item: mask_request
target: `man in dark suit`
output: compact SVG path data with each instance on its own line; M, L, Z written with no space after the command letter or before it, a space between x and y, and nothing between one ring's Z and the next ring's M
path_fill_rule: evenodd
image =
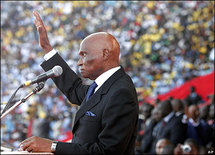
M61 76L53 78L53 80L57 86L67 97L73 104L80 105L80 108L76 115L73 130L73 139L71 143L55 142L51 140L38 137L31 137L21 142L20 147L24 150L35 152L52 152L56 154L127 154L134 154L135 141L137 133L138 105L136 90L130 77L125 72L122 66L119 66L119 59L120 47L116 39L108 33L104 32L95 33L90 35L83 40L80 46L79 54L80 58L78 62L82 76L89 79L94 80L94 84L90 86L83 85L81 79L75 74L61 57L55 49L53 49L49 43L46 30L38 13L34 12L34 16L36 17L35 24L39 33L40 45L47 54L44 56L45 60L41 65L45 71L52 69L54 66L58 65L63 68L63 73ZM91 91L93 88L95 92Z
M160 123L162 123L161 124L158 130L156 137L153 142L152 147L151 153L155 153L155 148L157 141L163 138L169 139L171 143L176 146L179 143L183 143L186 137L186 131L187 127L186 124L183 124L180 117L176 117L174 112L172 110L172 106L170 101L169 100L165 100L158 104L158 108L161 112L162 114L162 118L163 118Z
M151 147L152 149L153 140L156 138L157 134L157 130L159 129L160 123L159 123L162 118L161 113L158 106L156 106L152 111L152 118L149 125L146 128L144 132L144 133L141 138L143 139L139 139L140 141L140 147L136 149L136 154L141 154L141 155L145 153L150 153ZM138 138L137 139L138 141Z

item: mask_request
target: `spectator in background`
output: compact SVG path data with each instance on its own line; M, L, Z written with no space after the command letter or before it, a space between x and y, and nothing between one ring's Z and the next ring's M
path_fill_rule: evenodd
M215 114L214 116L215 112L215 108L214 104L211 104L209 108L209 117L208 124L212 125L213 123L214 125Z
M193 104L197 105L201 103L202 99L201 96L198 95L194 86L191 86L190 89L190 93L186 98L187 102L188 100L189 105L193 105Z
M137 149L136 152L138 154L150 153L151 148L153 143L153 139L154 140L156 136L161 123L160 122L162 118L161 113L158 106L156 106L152 111L150 124L147 126L142 135L139 134L137 138L137 143L139 143L137 147L135 148Z
M173 112L174 112L176 117L178 117L182 118L184 114L184 106L182 101L178 99L172 99L171 102L173 110Z
M200 146L205 146L210 142L211 138L211 133L212 135L210 128L208 124L199 118L199 109L197 105L190 105L188 111L188 119L189 117L187 124L187 138L191 138L195 140Z
M145 102L146 103L143 103L140 107L139 111L140 115L140 119L141 121L139 122L141 126L140 127L140 131L145 129L150 123L151 119L151 112L153 108L154 107L150 104Z
M172 144L176 146L179 143L183 143L185 139L186 132L186 128L179 117L176 117L174 112L172 110L172 106L170 101L168 100L167 100L160 102L158 106L160 111L161 111L163 119L161 120L161 124L156 137L154 141L153 142L151 153L155 153L155 148L156 144L159 139L164 138L169 139Z
M156 154L165 154L165 152L170 152L171 155L173 152L172 148L167 148L170 147L171 147L171 142L167 139L163 138L159 140L158 141L156 144ZM165 149L167 150L164 150ZM169 150L171 151L168 151Z
M187 102L185 100L173 99L171 102L173 109L174 114L175 112L175 116L179 122L177 123L181 124L182 123L183 128L183 132L186 133L187 128L187 124L186 124L188 117L187 119L187 114L188 112L185 113L185 111L189 111L188 110Z
M202 107L199 109L199 116L200 120L201 120L207 123L209 114L209 110L210 106L208 105L206 105Z
M188 116L188 112L189 104L187 100L185 99L181 100L181 101L183 104L184 110L183 110L186 118Z
M215 136L215 108L214 104L211 104L209 110L209 116L208 123L211 129L211 130L210 134L211 132L210 138L211 136L211 140L207 146L207 148L209 151L213 151L214 153L215 149L215 140L214 142Z

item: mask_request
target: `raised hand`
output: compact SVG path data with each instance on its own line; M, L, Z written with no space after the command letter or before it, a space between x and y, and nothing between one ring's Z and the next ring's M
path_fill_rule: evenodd
M47 53L51 51L53 49L50 44L49 41L46 29L44 25L42 20L39 15L36 11L33 11L33 15L34 15L36 19L35 18L34 23L36 27L39 34L39 42L42 49Z

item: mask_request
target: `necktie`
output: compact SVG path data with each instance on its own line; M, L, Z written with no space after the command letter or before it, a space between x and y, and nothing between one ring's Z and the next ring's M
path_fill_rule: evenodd
M95 90L95 88L98 86L94 81L90 86L87 93L86 100L87 102L88 100L93 94Z

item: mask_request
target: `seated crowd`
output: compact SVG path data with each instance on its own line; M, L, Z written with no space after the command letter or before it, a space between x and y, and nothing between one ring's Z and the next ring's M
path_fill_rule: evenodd
M149 153L152 154L186 154L184 153L193 154L206 154L211 151L214 151L214 129L215 125L214 120L214 95L210 97L210 105L199 106L201 104L194 104L190 102L188 96L186 99L182 100L170 98L166 100L158 102L155 107L147 103L142 103L140 111L140 123L139 132L136 144L137 148L136 153L139 154Z

